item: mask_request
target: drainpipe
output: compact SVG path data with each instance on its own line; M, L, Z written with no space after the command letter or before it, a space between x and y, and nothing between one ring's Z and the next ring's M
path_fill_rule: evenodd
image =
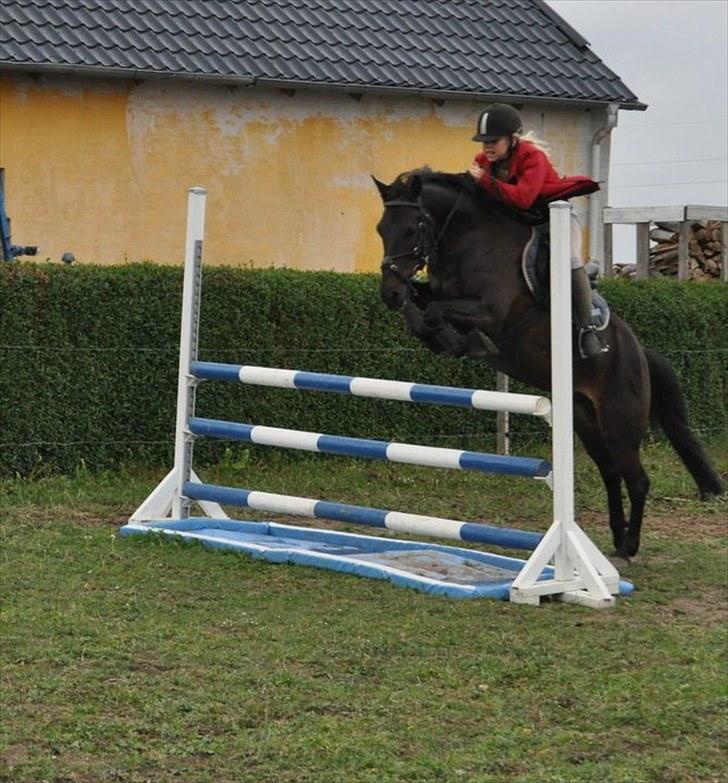
M591 178L601 184L605 181L601 177L601 154L603 142L608 139L613 129L617 126L619 105L613 103L608 105L606 113L606 123L592 136L591 149ZM602 226L601 213L604 197L603 191L597 191L589 196L589 259L598 259L601 273L603 272L604 264L603 253L599 253L599 234Z

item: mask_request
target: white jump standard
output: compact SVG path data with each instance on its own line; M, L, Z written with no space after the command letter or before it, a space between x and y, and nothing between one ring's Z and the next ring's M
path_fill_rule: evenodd
M206 190L192 187L189 193L179 367L174 467L120 530L123 535L157 532L201 542L208 546L234 549L276 562L297 563L378 578L439 595L470 598L489 597L536 604L546 595L595 607L613 606L614 595L633 591L574 521L570 292L570 207L564 201L551 205L552 401L544 397L282 369L197 361L197 349L201 293L202 248ZM200 437L224 438L265 445L444 468L483 471L538 479L553 489L553 522L546 535L484 524L203 483L193 469L193 442ZM553 463L543 460L346 437L195 417L195 388L200 382L219 381L395 400L409 403L459 406L540 416L553 425ZM421 536L438 537L532 551L529 561L453 546L281 524L230 519L222 505L248 508L266 512L355 523ZM192 505L197 505L205 516L191 516Z

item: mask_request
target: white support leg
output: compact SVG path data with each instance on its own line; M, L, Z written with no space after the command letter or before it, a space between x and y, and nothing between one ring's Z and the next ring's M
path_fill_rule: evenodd
M176 472L173 468L136 510L130 517L129 522L142 522L167 518L170 516L172 510L174 491L178 484Z
M566 202L553 202L550 209L551 258L550 272L551 314L552 409L553 523L525 566L514 581L510 593L511 602L538 604L542 596L551 595L565 601L596 607L614 606L613 594L618 593L619 574L576 523L574 514L573 393L570 271L571 267L571 206ZM544 568L553 563L553 577L541 579Z
M145 500L129 519L130 522L144 522L172 518L180 518L173 515L173 506L178 486L181 485L175 469L172 469ZM222 507L216 502L200 500L195 502L206 516L218 519L225 519L229 518ZM190 470L190 481L197 483L202 482L194 470Z

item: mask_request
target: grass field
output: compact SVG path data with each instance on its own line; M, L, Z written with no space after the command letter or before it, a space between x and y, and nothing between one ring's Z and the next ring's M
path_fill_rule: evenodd
M132 470L92 475L80 470L72 477L0 483L2 621L0 780L21 783L143 783L513 783L724 783L728 778L726 500L701 505L672 452L655 443L645 453L653 484L640 555L618 567L638 588L633 596L602 612L556 603L527 608L502 602L442 600L380 582L300 567L280 566L170 541L117 537L116 532L161 476ZM542 530L549 526L549 491L528 481L329 458L292 461L282 458L255 465L240 451L203 478L222 483ZM606 552L611 551L599 480L581 453L577 453L577 503L583 527ZM722 472L728 467L726 450L713 449Z

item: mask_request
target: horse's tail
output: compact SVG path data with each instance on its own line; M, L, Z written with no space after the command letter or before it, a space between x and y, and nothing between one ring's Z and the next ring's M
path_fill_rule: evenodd
M712 496L721 494L725 489L720 477L710 463L701 444L688 425L686 405L678 379L673 369L665 357L653 350L645 348L644 350L648 365L651 384L651 404L650 415L662 428L672 445L698 486L701 499L707 499Z

